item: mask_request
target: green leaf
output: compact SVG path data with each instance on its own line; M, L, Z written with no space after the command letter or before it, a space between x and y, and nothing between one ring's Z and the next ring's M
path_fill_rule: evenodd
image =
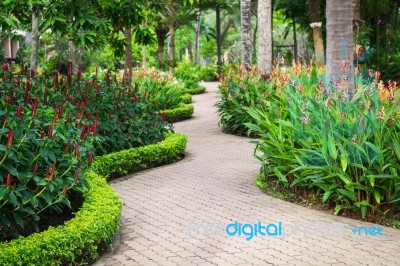
M335 145L334 140L331 134L328 134L328 149L329 153L334 160L336 160L338 155L337 149L336 149Z
M374 194L375 199L378 204L380 204L381 200L381 196L379 192L380 191L375 190L373 194Z
M342 209L344 207L341 205L336 205L334 215L338 215Z
M341 156L341 166L343 171L346 172L347 167L348 163L348 154L346 153L342 153Z
M329 190L325 192L322 198L322 202L325 203L329 197L332 193L333 192Z
M349 191L342 189L338 189L338 192L342 195L354 202L356 201L356 195L353 193Z

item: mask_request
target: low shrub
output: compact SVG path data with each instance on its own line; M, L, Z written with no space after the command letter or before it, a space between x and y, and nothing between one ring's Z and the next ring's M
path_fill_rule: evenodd
M173 109L165 110L160 111L165 120L171 123L176 122L182 121L188 119L192 117L194 112L194 106L189 104L182 104L178 107Z
M176 134L168 134L165 140L158 143L136 148L125 150L118 152L101 156L97 158L93 165L96 172L108 179L110 179L118 177L141 170L170 163L175 162L181 159L185 149L187 141L187 137L182 134L174 133Z
M186 94L182 95L181 100L182 98L182 103L186 104L190 104L192 101L192 95L188 93L184 93Z
M192 95L195 95L204 93L206 91L206 87L201 85L198 85L197 87L187 88L183 90L185 91L183 92L188 93Z
M33 234L26 238L21 237L10 242L0 243L0 265L63 265L72 263L79 264L98 257L98 246L110 244L115 233L119 226L120 216L122 205L118 197L111 187L107 184L105 179L92 172L89 172L84 175L91 189L84 189L84 202L81 208L70 221L65 222L64 226L52 227L43 232Z

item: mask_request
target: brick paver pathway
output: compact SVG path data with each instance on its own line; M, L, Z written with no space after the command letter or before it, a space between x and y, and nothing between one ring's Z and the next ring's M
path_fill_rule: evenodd
M137 173L111 182L124 203L121 228L117 234L113 245L114 249L103 255L94 265L340 265L400 265L400 230L384 227L382 236L355 235L350 231L363 225L369 227L374 225L312 210L267 196L259 190L254 181L259 168L259 162L252 158L253 145L249 143L249 139L223 134L218 126L218 118L213 104L218 100L217 83L207 83L208 93L194 97L195 111L194 119L176 124L176 130L188 134L189 140L185 159L177 163ZM257 236L247 242L244 236L226 236L222 227L235 221L242 223L275 223L282 222L286 236ZM337 228L341 223L346 230L347 236L332 233L332 227ZM329 224L331 229L322 229L317 233L310 228L317 225ZM297 222L297 235L290 235L295 227ZM272 227L268 231L273 233Z

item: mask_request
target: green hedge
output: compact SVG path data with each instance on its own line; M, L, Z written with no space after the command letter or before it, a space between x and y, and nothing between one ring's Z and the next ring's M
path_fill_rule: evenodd
M85 191L85 200L82 207L76 214L74 218L66 222L63 226L51 227L47 230L43 232L33 234L27 237L21 237L10 242L0 244L0 265L59 265L69 263L77 263L98 257L98 248L100 244L109 244L119 226L120 216L122 205L117 195L111 187L106 182L106 180L93 172L86 172L85 177L92 189Z
M194 112L194 107L193 105L185 104L181 104L179 107L172 109L160 111L160 113L165 113L166 116L168 121L171 122L177 122L188 119L192 117Z
M145 169L170 163L175 162L181 159L186 147L187 137L182 134L176 133L174 134L169 134L164 141L158 143L136 148L129 149L109 154L96 158L96 160L93 164L95 171L109 180L110 179L114 178Z
M165 140L158 143L136 148L121 151L96 158L93 164L95 170L85 173L85 177L91 188L84 193L84 203L73 219L66 222L63 226L51 227L48 230L25 237L21 237L12 241L0 244L0 265L45 265L80 264L97 258L99 246L110 244L119 226L122 204L113 188L107 184L106 179L151 167L174 162L180 160L186 147L187 139L186 135L169 133Z
M192 102L192 95L188 93L186 93L181 97L182 99L182 103L189 104Z
M199 87L193 88L187 88L184 90L185 92L190 94L192 95L201 94L205 92L206 91L206 87L201 85L197 86Z

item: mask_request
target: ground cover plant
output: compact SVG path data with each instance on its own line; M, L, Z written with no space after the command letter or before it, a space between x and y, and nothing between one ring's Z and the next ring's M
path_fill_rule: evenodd
M275 70L269 83L260 80L256 85L252 84L258 77L247 78L248 73L238 73L237 81L231 79L223 84L221 88L223 95L227 89L223 86L232 83L227 90L243 90L241 94L228 94L222 101L238 101L250 104L242 108L247 112L242 121L251 133L257 136L255 155L262 163L261 172L264 178L259 178L258 183L262 186L272 178L278 181L282 186L300 193L315 195L334 208L336 214L341 213L372 219L378 216L394 214L399 211L400 195L400 179L398 175L400 158L399 119L397 89L398 85L394 82L385 83L379 79L379 73L372 71L366 71L357 76L357 92L352 98L346 91L337 89L345 83L345 77L338 78L333 84L325 84L323 71L311 67L294 64L292 68ZM260 97L255 105L255 99L250 100L254 86L258 87L261 94L253 94ZM223 112L222 119L231 114ZM235 107L241 105L235 102Z
M156 108L156 102L150 101L140 92L123 79L119 82L117 77L106 74L102 80L95 78L84 80L80 71L73 73L70 69L66 76L60 76L55 72L50 75L40 75L31 71L14 74L9 71L9 67L6 63L0 71L0 88L1 100L0 119L2 123L0 141L0 236L2 240L14 238L22 232L38 231L38 224L43 215L55 215L71 208L71 201L89 186L83 177L83 172L91 166L94 156L157 142L164 139L166 132L170 131L169 124L163 120Z

